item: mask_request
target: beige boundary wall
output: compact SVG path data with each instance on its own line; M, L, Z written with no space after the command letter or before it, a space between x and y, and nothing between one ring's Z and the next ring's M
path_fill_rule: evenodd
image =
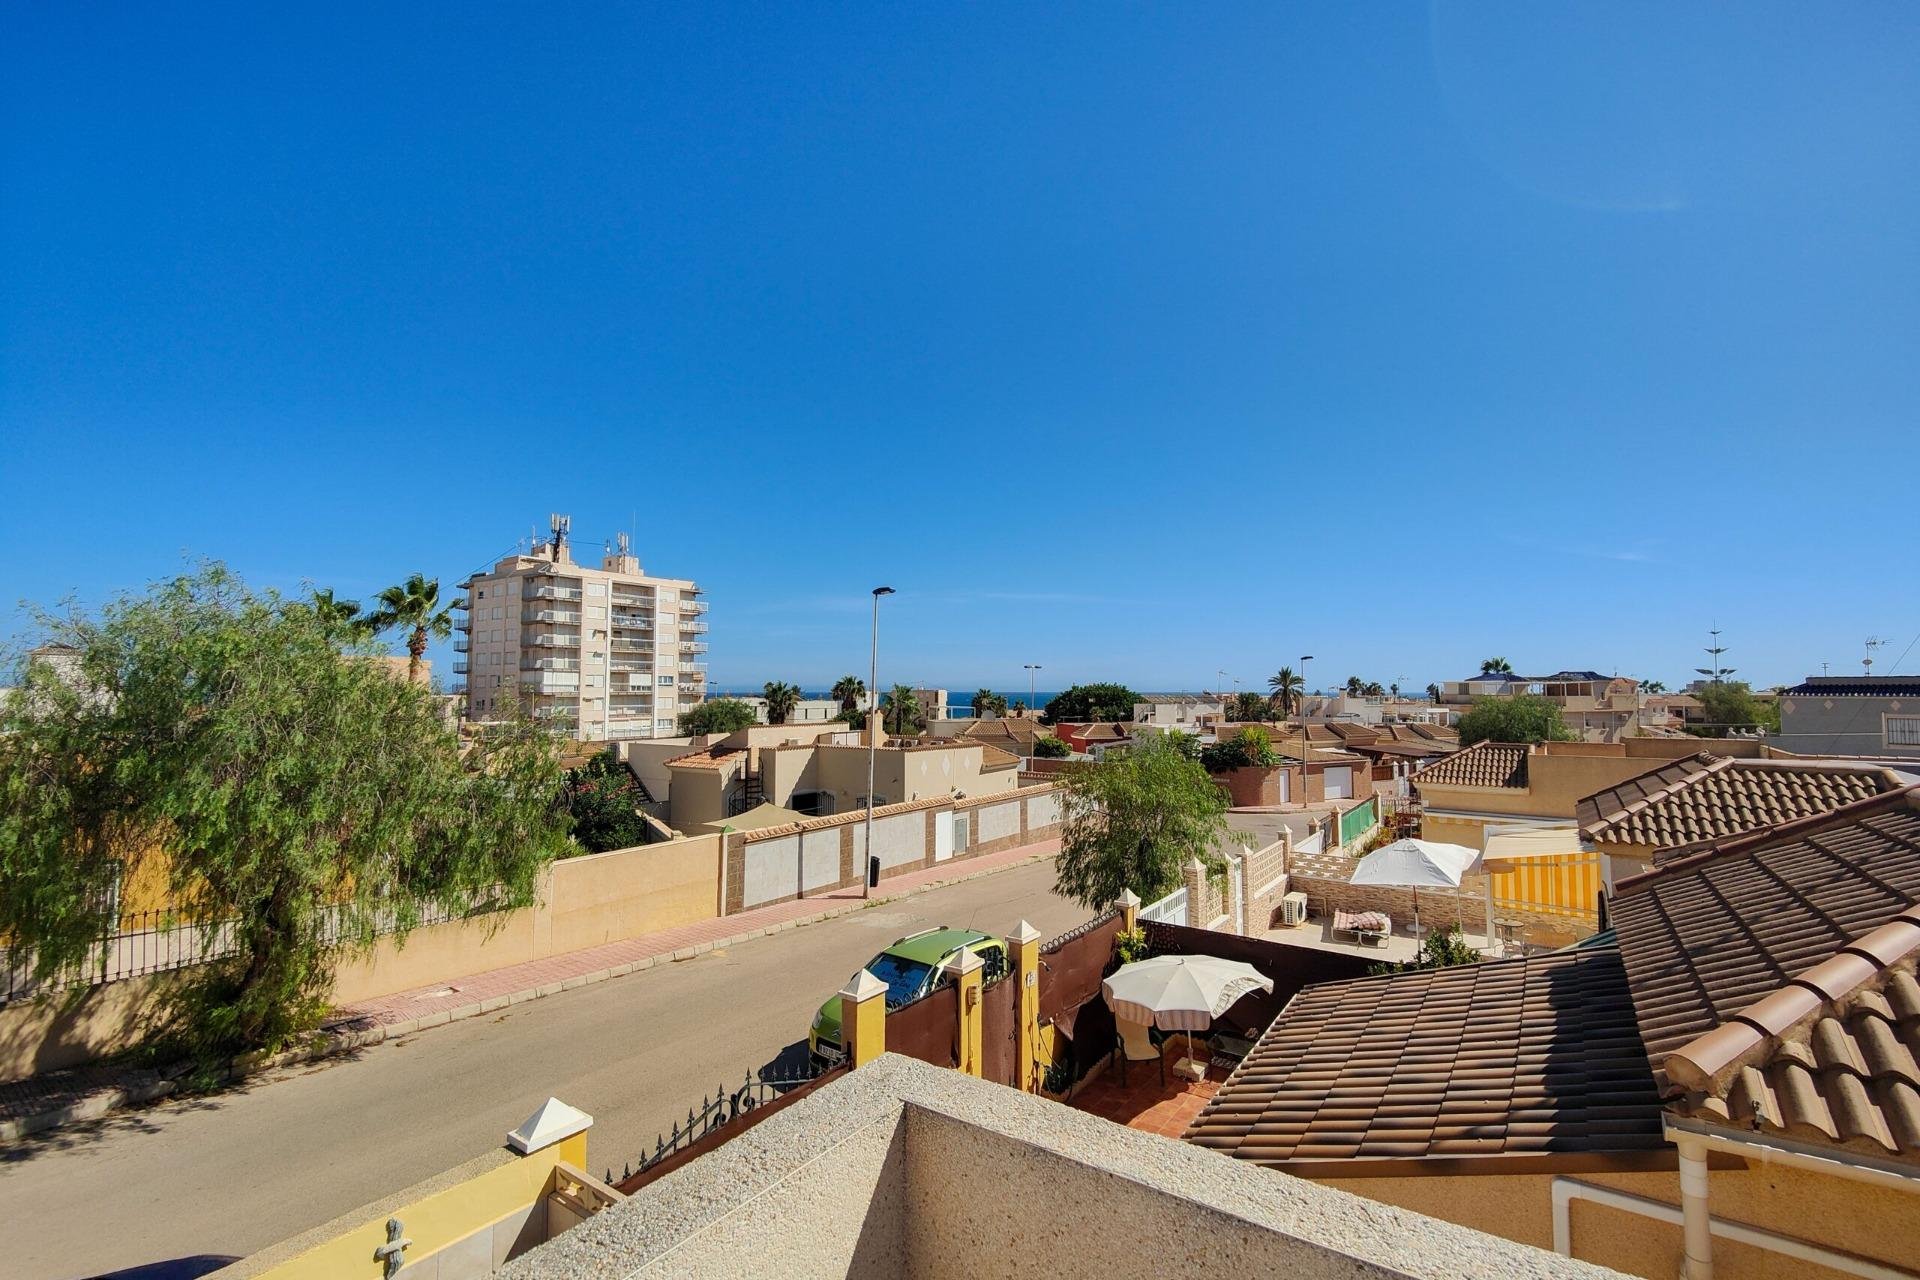
M557 861L548 871L536 905L513 912L416 928L403 942L382 938L368 954L340 966L332 999L338 1006L614 942L857 883L865 854L864 812L829 817L762 831L698 836ZM169 990L182 970L96 985L67 1000L21 1001L0 1008L0 1083L77 1066L129 1049L157 1029ZM1058 834L1060 806L1054 786L1049 784L956 801L946 797L876 809L875 842L881 853L883 878L935 865L936 826L966 816L966 839L950 856L954 863Z
M959 800L943 797L878 807L874 812L873 839L882 879L952 861L956 863L1030 842L1051 838L1059 833L1060 802L1054 785L1046 784ZM727 836L725 910L729 914L860 884L866 863L866 817L864 809ZM939 858L943 827L952 841L950 855ZM964 818L964 838L953 820Z
M597 946L715 917L721 911L721 837L709 835L560 860L549 867L536 906L508 913L416 928L403 942L382 938L366 956L345 963L336 975L333 1003L350 1004L442 981ZM78 994L74 1000L21 1001L0 1008L0 1083L78 1065L130 1048L158 1027L166 991L182 977L178 970L98 985Z

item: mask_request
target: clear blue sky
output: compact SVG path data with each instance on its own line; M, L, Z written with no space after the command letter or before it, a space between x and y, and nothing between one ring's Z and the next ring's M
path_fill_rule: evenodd
M363 596L415 569L456 581L559 509L588 545L630 525L645 565L711 588L715 682L822 681L866 665L866 588L891 583L882 677L1024 688L1023 662L1043 662L1042 686L1111 677L1150 687L1259 681L1305 651L1319 680L1456 678L1496 652L1524 671L1573 664L1680 681L1717 623L1741 672L1763 683L1856 666L1865 635L1893 637L1882 671L1920 630L1913 505L1920 348L1920 5L1635 5L859 6L567 6L563 15L487 6L8 6L0 49L0 599L101 598L210 555L266 586L314 582Z

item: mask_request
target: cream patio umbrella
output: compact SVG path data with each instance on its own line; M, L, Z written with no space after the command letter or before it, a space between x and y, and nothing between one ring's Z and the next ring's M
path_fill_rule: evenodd
M1349 879L1351 884L1412 888L1414 893L1414 935L1419 935L1419 888L1459 888L1463 877L1480 856L1479 851L1460 845L1406 838L1381 847L1360 860Z
M1156 1026L1165 1031L1181 1030L1187 1034L1188 1060L1192 1059L1191 1030L1204 1029L1242 997L1256 990L1273 991L1273 982L1245 963L1204 955L1162 955L1122 966L1102 983L1103 993L1117 1020Z

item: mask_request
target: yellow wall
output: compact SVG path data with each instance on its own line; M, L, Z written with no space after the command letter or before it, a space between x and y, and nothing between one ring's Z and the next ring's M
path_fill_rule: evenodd
M405 1236L413 1242L405 1256L414 1264L508 1217L536 1206L549 1188L553 1167L562 1160L579 1168L585 1168L587 1135L583 1132L526 1157L515 1157L479 1175L405 1205L389 1208L369 1221L259 1274L260 1280L335 1280L359 1277L374 1280L383 1273L373 1251L387 1239L385 1223L390 1216L402 1219Z
M1748 1169L1712 1169L1709 1179L1709 1202L1714 1217L1740 1222L1898 1266L1911 1266L1920 1253L1920 1196L1784 1167L1758 1165ZM1359 1195L1548 1249L1553 1247L1550 1174L1526 1175L1430 1176L1313 1179ZM1572 1245L1576 1258L1659 1280L1677 1276L1683 1251L1680 1226L1578 1200L1571 1207ZM1837 1280L1843 1273L1716 1237L1713 1246L1717 1273L1749 1280ZM1568 1174L1573 1179L1679 1205L1677 1173Z
M347 1004L487 969L501 968L716 917L720 912L721 836L707 835L558 861L551 868L538 905L505 916L421 927L403 941L382 938L369 954L342 965L336 976L333 1002Z

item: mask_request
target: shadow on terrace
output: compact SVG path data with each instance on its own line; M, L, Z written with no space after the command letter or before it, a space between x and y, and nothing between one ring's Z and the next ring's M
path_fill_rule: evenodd
M1049 1074L1047 1091L1071 1106L1141 1131L1177 1139L1286 1004L1303 986L1364 976L1380 955L1358 955L1151 921L1141 924L1150 955L1211 956L1248 965L1273 984L1272 992L1253 991L1230 1006L1203 1031L1192 1032L1190 1057L1188 1033L1117 1025L1099 983L1121 966L1114 942L1118 927L1095 930L1048 955L1049 967L1042 975L1042 1039L1053 1031L1055 1068ZM1088 980L1097 960L1099 977Z

